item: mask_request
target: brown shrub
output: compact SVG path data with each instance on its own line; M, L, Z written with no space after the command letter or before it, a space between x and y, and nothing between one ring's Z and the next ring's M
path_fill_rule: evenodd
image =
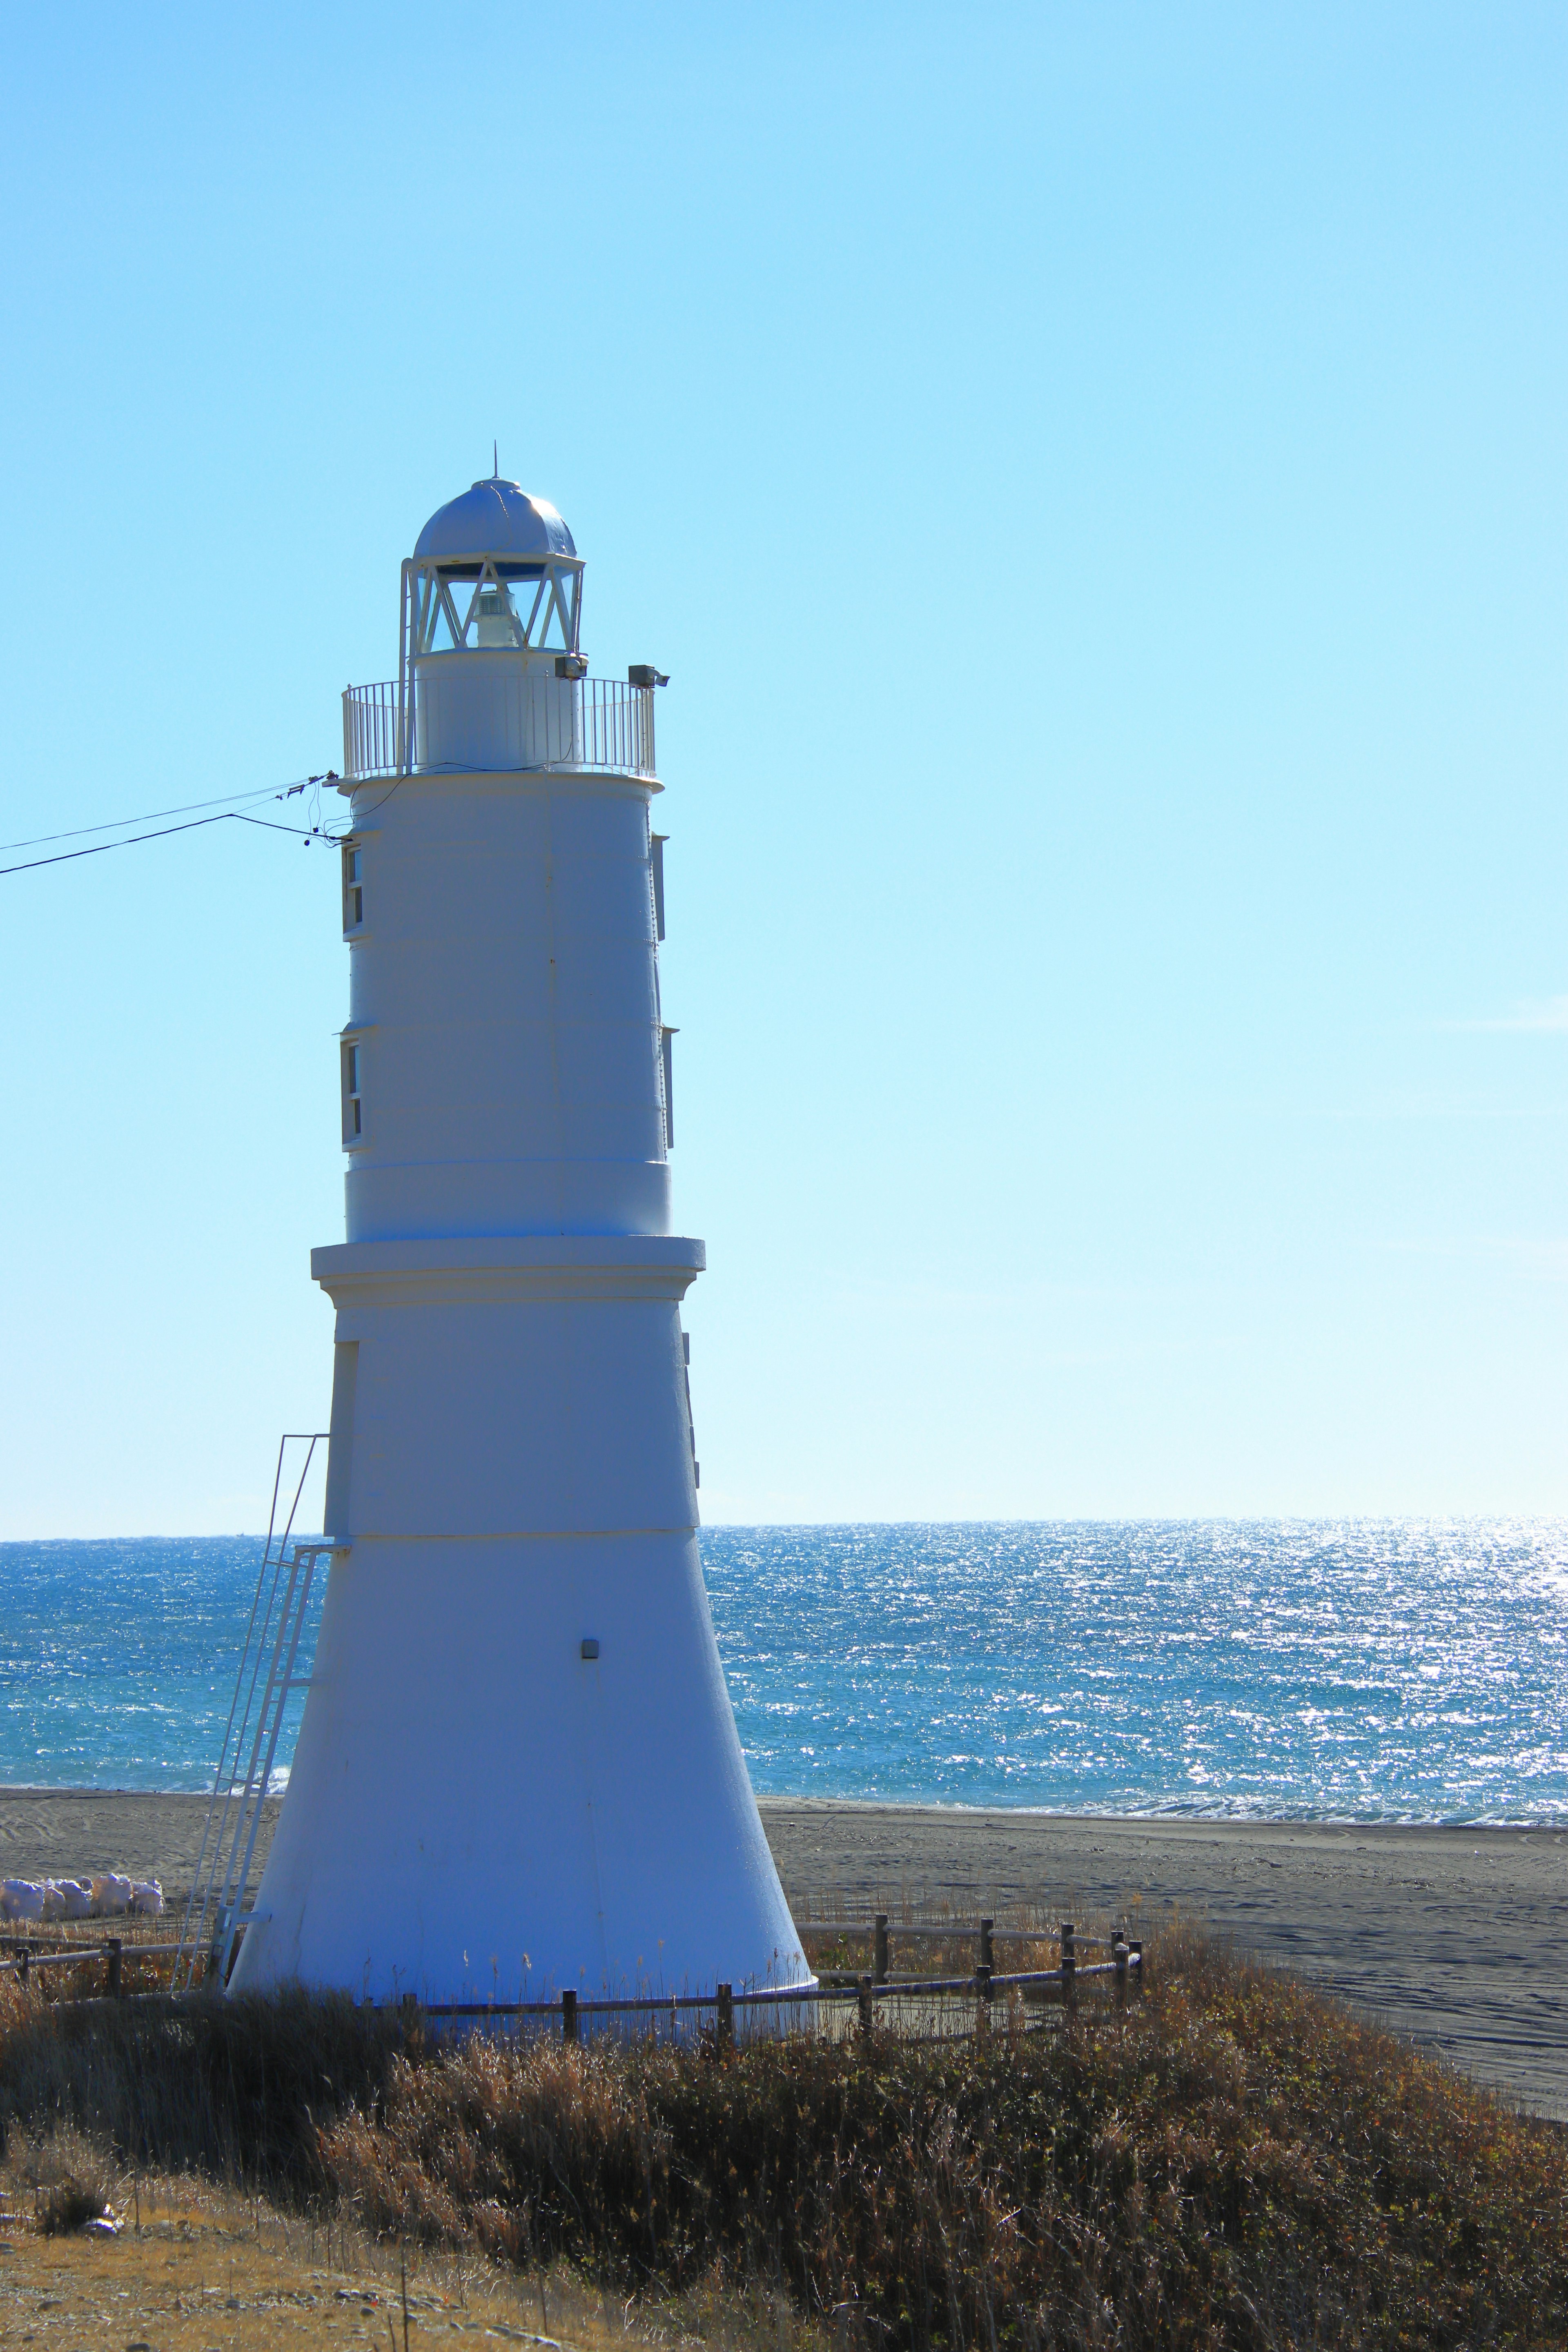
M340 1995L288 1994L176 2005L164 2001L71 2007L0 1978L0 2127L17 2122L31 2135L69 2126L110 2142L126 2163L250 2183L293 2203L321 2197L329 2189L319 2161L319 2126L348 2108L374 2114L394 2057L423 2050L421 2028L400 2011L374 2010Z
M1561 2342L1568 2334L1568 2220L1560 2138L1300 1986L1189 1942L1169 1947L1140 2010L1074 2030L953 2042L757 2040L723 2063L666 2046L472 2045L430 2064L395 2063L380 2118L350 2116L322 2135L322 2162L373 2229L489 2247L517 2261L572 2260L601 2274L680 2293L709 2266L787 2286L800 2307L868 2342L907 2346L1423 2344Z
M67 2125L29 2148L22 2173L35 2192L35 2219L45 2236L77 2232L103 2219L110 2210L116 2184L114 2169L102 2150Z
M1568 2343L1568 2204L1562 2132L1528 2119L1289 1979L1247 1967L1195 1939L1171 1937L1151 1950L1147 1994L1125 2018L1086 2009L1076 2026L956 2042L763 2037L721 2058L691 2044L486 2041L432 2048L404 2016L302 1995L184 2010L42 2013L14 1993L0 2000L0 2098L30 2133L59 2116L110 2135L123 2158L239 2176L291 2200L352 2200L371 2229L541 2265L567 2260L605 2284L689 2299L718 2276L788 2301L849 2347L1042 2352L1049 2346L1222 2347L1522 2346Z

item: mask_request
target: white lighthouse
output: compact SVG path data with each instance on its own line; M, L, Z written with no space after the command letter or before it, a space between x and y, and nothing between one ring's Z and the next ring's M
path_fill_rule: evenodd
M236 1990L291 1981L448 2001L556 1991L636 1993L810 1981L754 1803L722 1675L699 1561L695 1456L680 1304L705 1252L669 1229L670 1034L661 1018L662 839L652 827L654 673L591 681L579 649L583 562L555 509L494 477L438 510L404 567L399 679L346 695L342 923L350 952L350 1020L340 1039L347 1240L311 1257L337 1313L325 1534L334 1547L315 1660L282 1812L231 1982Z

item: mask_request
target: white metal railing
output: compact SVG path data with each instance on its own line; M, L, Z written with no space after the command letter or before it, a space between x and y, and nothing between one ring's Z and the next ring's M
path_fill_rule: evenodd
M614 680L586 678L577 687L584 764L652 777L656 773L654 739L654 689Z
M654 688L612 679L587 678L571 683L570 723L565 710L554 708L560 688L545 698L552 707L529 731L544 755L539 765L595 768L651 777L655 774ZM408 772L407 745L419 735L400 709L396 680L347 688L342 695L343 775L348 782Z
M396 681L347 688L342 696L343 772L347 778L400 773L403 767L403 739Z

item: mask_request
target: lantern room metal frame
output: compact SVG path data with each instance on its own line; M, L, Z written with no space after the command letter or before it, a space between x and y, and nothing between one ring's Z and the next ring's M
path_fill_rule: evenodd
M508 656L552 655L574 665L568 675L580 678L585 667L579 648L584 559L554 553L533 560L505 552L480 552L457 557L412 557L402 563L397 692L397 738L402 772L412 772L417 662L446 656L493 652ZM444 624L447 642L437 642ZM551 642L552 624L560 642Z

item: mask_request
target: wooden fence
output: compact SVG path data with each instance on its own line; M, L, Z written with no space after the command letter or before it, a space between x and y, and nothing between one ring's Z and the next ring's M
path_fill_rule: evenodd
M1114 1928L1110 1937L1080 1937L1073 1923L1063 1923L1056 1932L1060 1956L1057 1969L1006 1972L994 1965L997 1942L1048 1940L1038 1930L998 1929L985 1918L975 1928L892 1926L880 1913L870 1923L803 1921L800 1934L871 1937L872 1967L865 1971L822 1969L815 1985L738 1990L722 1981L707 1993L652 1995L620 2000L585 1998L569 1988L545 2001L425 2003L407 1994L395 2006L414 2018L499 2022L557 2020L563 2041L579 2042L586 2020L642 2018L654 2025L666 2017L676 2031L683 2015L710 2014L718 2046L734 2046L737 2012L779 2011L841 2017L847 2023L852 2009L860 2032L874 2032L879 2006L893 2001L973 2000L976 2030L987 2028L996 1998L1016 1993L1029 2005L1057 2000L1069 2017L1076 2013L1079 1987L1089 1980L1110 1992L1119 2010L1142 1983L1142 1944ZM70 1948L44 1948L19 1938L9 1938L10 1957L0 1960L0 1973L15 1973L25 1985L33 1970L101 1961L106 1971L100 1998L202 2000L212 1993L132 1995L125 1987L123 1962L174 1955L177 1944L144 1944L112 1936L99 1943ZM972 1934L977 1949L973 1972L942 1977L891 1973L892 1939L950 1943L966 1940ZM1110 1950L1104 1961L1086 1961L1079 1956L1085 1949Z

